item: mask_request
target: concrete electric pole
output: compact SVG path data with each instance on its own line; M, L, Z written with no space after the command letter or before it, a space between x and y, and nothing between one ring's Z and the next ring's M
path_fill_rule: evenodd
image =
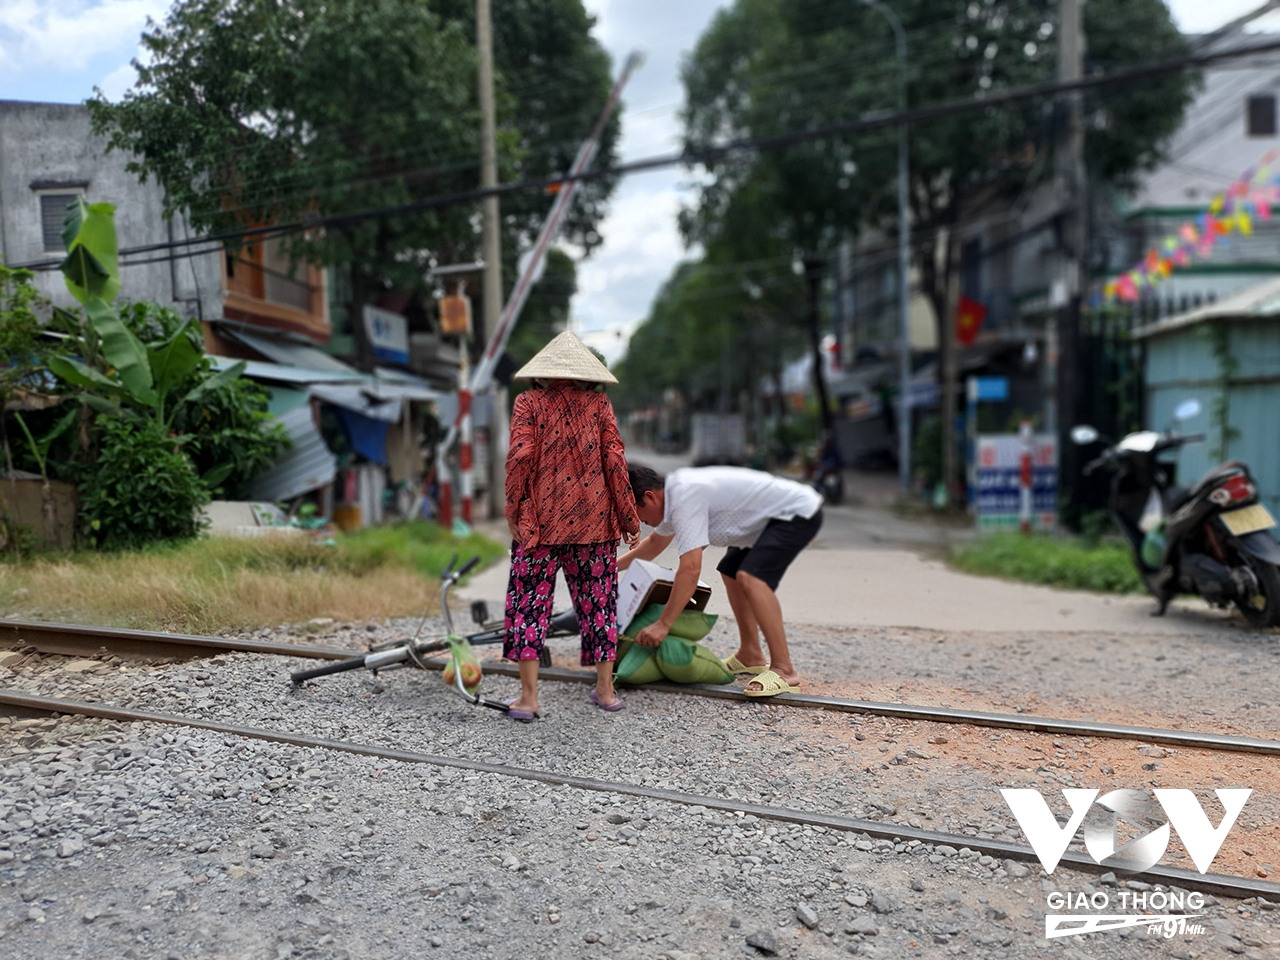
M1067 468L1075 462L1073 445L1066 440L1076 411L1076 371L1081 300L1084 286L1084 263L1086 239L1086 188L1082 94L1076 91L1067 94L1059 130L1056 153L1056 197L1062 225L1059 254L1059 271L1052 288L1051 305L1053 313L1046 329L1046 376L1045 431L1058 437L1059 490L1065 492L1075 473ZM1085 47L1082 11L1084 0L1060 0L1058 81L1072 82L1082 78Z
M491 7L491 0L477 0L477 43L479 59L479 103L482 115L481 160L481 187L487 189L497 186L496 128ZM477 342L483 343L497 327L503 306L502 283L502 259L498 196L490 195L483 200L483 257L485 264L483 291L483 319ZM505 478L505 462L507 427L506 390L495 390L492 395L486 441L489 453L489 512L491 517L500 514Z

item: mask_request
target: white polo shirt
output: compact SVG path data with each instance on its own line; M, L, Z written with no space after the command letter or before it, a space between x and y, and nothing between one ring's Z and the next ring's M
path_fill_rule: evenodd
M812 517L822 507L822 497L811 487L759 471L735 467L704 467L679 469L666 478L664 518L654 531L661 536L674 536L678 555L710 545L748 547L753 545L770 521Z

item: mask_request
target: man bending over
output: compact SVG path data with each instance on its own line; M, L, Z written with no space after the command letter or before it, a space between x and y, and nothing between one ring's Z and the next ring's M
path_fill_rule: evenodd
M674 539L680 559L671 594L658 621L643 629L635 640L645 646L659 645L695 592L701 570L703 548L712 545L729 547L718 566L740 634L739 650L724 663L733 673L754 675L744 691L748 696L765 697L797 690L801 680L790 659L780 604L775 591L784 573L800 551L813 540L822 524L822 497L810 487L758 471L733 467L684 468L665 479L651 468L631 464L628 473L639 519L655 529L634 548L618 559L619 571L636 559L654 560ZM764 634L768 658L760 646L759 632Z

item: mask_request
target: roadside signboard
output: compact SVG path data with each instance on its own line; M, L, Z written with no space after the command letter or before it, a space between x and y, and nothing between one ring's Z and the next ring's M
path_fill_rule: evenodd
M364 305L365 332L373 349L374 356L381 361L408 365L409 359L407 321L404 316L370 305Z
M976 440L976 485L975 511L978 530L1019 529L1022 501L1022 458L1025 440L1017 434L979 435ZM1031 438L1031 530L1048 531L1055 527L1058 494L1056 437L1046 434L1035 434Z

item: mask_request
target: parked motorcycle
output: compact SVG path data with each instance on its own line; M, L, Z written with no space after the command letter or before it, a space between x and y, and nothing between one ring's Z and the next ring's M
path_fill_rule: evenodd
M1280 545L1270 532L1277 522L1258 498L1257 488L1246 465L1235 460L1215 467L1190 488L1176 485L1174 465L1159 459L1163 452L1206 439L1203 434L1177 434L1176 424L1193 418L1202 410L1198 401L1188 399L1174 413L1175 425L1164 432L1145 431L1129 434L1084 467L1086 475L1101 467L1114 471L1108 507L1130 548L1144 584L1160 605L1155 615L1163 614L1170 600L1179 593L1201 595L1212 605L1222 608L1234 603L1249 624L1260 627L1280 625ZM1081 425L1071 430L1073 442L1082 445L1106 440L1092 427Z
M839 505L844 499L844 480L838 451L834 439L830 437L822 446L818 459L811 477L811 482L814 489L822 495L826 504Z

